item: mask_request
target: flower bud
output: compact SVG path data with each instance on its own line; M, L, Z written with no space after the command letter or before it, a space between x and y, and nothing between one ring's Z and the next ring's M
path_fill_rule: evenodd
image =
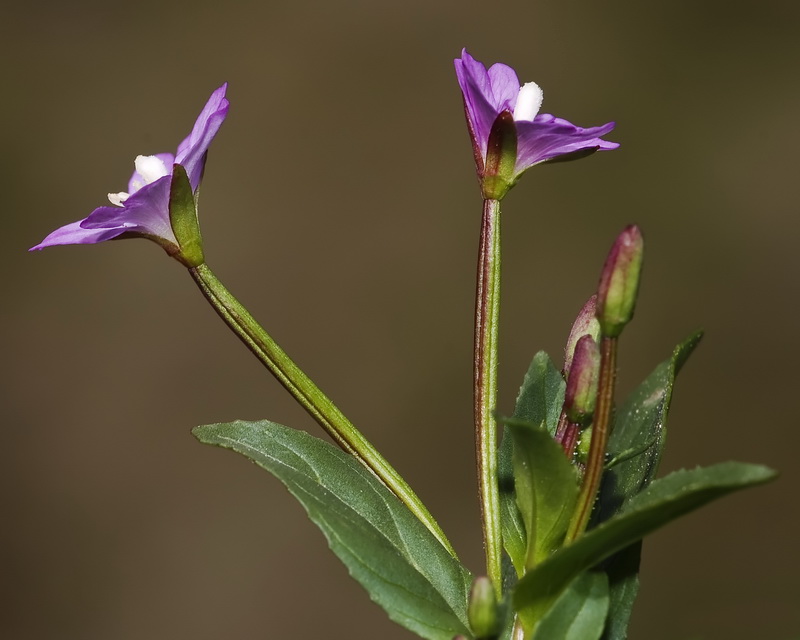
M575 348L574 356L569 374L565 393L564 410L569 421L580 425L584 425L590 422L594 412L598 388L598 383L601 357L597 343L591 335L584 335L579 339Z
M468 608L468 619L473 633L476 639L492 638L498 634L500 619L500 614L495 592L493 585L488 577L482 576L474 580L470 594Z
M568 339L565 350L565 360L563 371L565 377L568 377L576 346L579 339L585 335L590 335L596 342L599 338L600 330L600 326L596 316L596 300L597 296L593 294L584 305L575 320Z
M517 131L512 112L505 110L498 115L493 124L488 138L486 158L481 179L481 186L484 199L501 200L515 182L515 170L517 151Z
M618 337L626 324L632 319L638 290L643 254L643 238L637 225L630 225L621 232L614 244L605 262L598 289L596 314L603 336Z
M592 428L589 427L582 432L576 448L576 458L579 463L584 464L588 461L591 444L592 432Z

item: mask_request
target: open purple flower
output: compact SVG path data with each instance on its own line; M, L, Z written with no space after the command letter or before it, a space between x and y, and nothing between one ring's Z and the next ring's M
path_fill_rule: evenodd
M135 170L129 181L127 191L107 194L112 206L103 206L96 209L84 219L64 226L49 234L42 242L30 250L36 250L55 245L96 243L121 237L144 237L154 240L172 253L178 250L178 243L170 221L170 193L174 165L181 165L186 172L192 193L196 193L202 177L208 148L227 115L229 103L225 97L227 82L213 92L197 119L191 132L180 144L175 154L161 153L149 156L139 155L135 161Z
M597 127L582 128L548 114L539 114L544 92L532 81L521 86L514 69L498 62L488 69L464 50L460 58L454 61L458 80L464 99L466 114L479 174L483 177L486 167L490 136L516 136L516 148L511 150L516 155L508 172L512 184L522 172L536 164L561 157L617 148L619 144L601 139L615 127L613 122ZM505 133L497 131L505 127Z

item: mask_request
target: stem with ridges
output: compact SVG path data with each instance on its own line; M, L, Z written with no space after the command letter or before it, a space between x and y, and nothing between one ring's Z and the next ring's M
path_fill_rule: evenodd
M599 487L605 465L605 456L610 429L610 425L614 394L616 373L617 337L602 336L600 343L601 358L597 401L594 416L589 454L575 512L569 526L565 541L568 545L584 532L588 524Z
M205 263L189 270L200 290L219 315L250 350L291 394L295 399L334 440L345 451L353 455L393 492L417 517L455 558L455 551L436 521L418 497L398 473L365 438L334 404L287 355L215 276Z
M497 479L497 429L494 415L497 399L498 341L501 253L500 246L500 205L498 200L484 200L478 267L475 320L474 383L474 407L476 451L483 532L488 576L492 582L498 598L502 598L502 544L499 509L499 491Z

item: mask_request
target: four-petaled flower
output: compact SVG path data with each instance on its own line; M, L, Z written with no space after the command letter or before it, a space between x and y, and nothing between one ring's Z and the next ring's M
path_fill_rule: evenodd
M613 122L597 127L582 128L548 114L538 114L544 92L532 81L521 86L514 69L498 62L488 69L463 50L461 57L454 60L457 78L462 92L479 175L483 179L487 166L492 164L487 158L490 136L495 135L515 138L516 145L510 144L513 163L508 168L509 187L527 169L538 163L566 156L587 154L597 150L617 149L618 144L600 139L614 128ZM499 149L498 153L505 153L508 149Z
M225 97L227 82L213 92L197 119L191 132L180 144L175 154L161 153L149 156L139 155L135 161L135 170L128 184L128 192L108 193L109 199L113 206L103 206L96 209L84 219L64 226L52 232L41 242L30 250L36 250L55 245L96 243L120 237L144 237L154 240L173 254L178 250L178 242L171 226L169 208L171 183L174 165L181 165L187 174L192 193L196 194L202 177L208 148L227 115L229 103Z

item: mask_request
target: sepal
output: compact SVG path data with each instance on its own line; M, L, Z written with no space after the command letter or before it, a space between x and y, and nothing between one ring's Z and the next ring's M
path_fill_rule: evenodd
M501 200L513 185L516 179L515 172L517 153L517 131L513 116L510 111L506 110L500 113L495 120L488 137L486 160L481 178L481 186L484 199L491 200Z
M173 256L186 266L190 268L197 267L205 262L197 212L197 202L185 168L179 164L174 164L171 180L169 203L169 217L172 230L178 242L178 253Z

